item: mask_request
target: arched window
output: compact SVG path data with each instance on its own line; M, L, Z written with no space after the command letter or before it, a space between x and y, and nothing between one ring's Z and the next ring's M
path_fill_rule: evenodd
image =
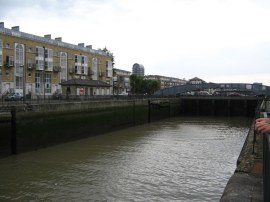
M3 66L3 52L2 54L3 44L1 39L0 42L0 67Z
M23 92L23 83L24 65L24 46L21 44L15 44L15 77L15 90L18 91Z
M61 71L60 76L61 82L64 81L68 80L67 79L67 53L63 52L61 52L60 55L60 63Z
M94 80L98 80L98 71L97 60L98 59L94 58L92 60L92 73L93 71L92 79Z
M112 61L106 61L106 76L108 77L112 77Z

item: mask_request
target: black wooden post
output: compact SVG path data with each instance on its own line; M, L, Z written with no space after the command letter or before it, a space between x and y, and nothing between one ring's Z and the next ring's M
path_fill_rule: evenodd
M12 154L17 154L17 145L16 130L16 109L14 106L11 110L11 150Z
M171 116L171 101L169 99L169 110L168 108L169 115L169 119Z
M247 116L248 112L247 114L248 109L247 105L248 107L247 100L244 100L244 110L243 115L246 116Z
M227 103L227 110L228 116L231 116L231 100L228 100Z
M148 100L148 123L152 122L151 121L151 102L152 101Z
M200 100L198 99L196 99L196 115L200 115Z
M135 98L133 101L133 125L137 124L136 123L135 116Z
M215 116L216 112L215 101L214 98L211 102L212 109L211 110L211 115L214 116Z

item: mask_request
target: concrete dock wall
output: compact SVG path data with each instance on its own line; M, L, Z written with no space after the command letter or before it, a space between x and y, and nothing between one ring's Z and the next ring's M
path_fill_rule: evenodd
M16 140L12 140L12 127L10 122L0 123L0 130L5 132L0 134L0 157L9 155L13 153L20 153L47 147L53 145L79 139L88 137L123 128L155 121L177 115L180 112L178 100L171 99L173 100L158 100L154 101L146 100L116 101L83 102L61 103L57 103L34 105L33 104L29 110L22 109L26 106L17 106L16 119L16 132L15 136Z
M202 97L204 98L176 98L125 100L74 101L69 103L64 101L49 103L20 103L16 105L16 112L15 123L12 127L10 114L5 117L0 115L0 157L46 147L56 144L96 135L114 130L159 120L179 115L228 116L232 115L243 116L254 116L254 108L259 100L250 100L244 101L243 99L231 101L231 100ZM7 111L13 106L7 105Z
M257 134L254 130L255 119L251 126L248 134L240 154L237 161L237 166L234 173L231 177L227 184L223 194L220 201L225 202L239 201L248 202L253 201L260 202L264 201L263 196L263 175L262 177L263 171L263 134ZM270 101L263 101L260 107L260 111L265 112L265 111L270 112Z

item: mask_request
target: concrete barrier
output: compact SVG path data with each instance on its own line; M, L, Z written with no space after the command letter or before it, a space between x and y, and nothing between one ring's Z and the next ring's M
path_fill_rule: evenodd
M264 201L263 194L263 136L260 134L254 134L254 129L255 119L252 124L244 144L238 159L237 162L237 167L234 174L231 177L227 184L220 201L223 202L241 201L245 202L255 201L257 202ZM270 109L270 101L264 101L260 106L260 111L265 111Z

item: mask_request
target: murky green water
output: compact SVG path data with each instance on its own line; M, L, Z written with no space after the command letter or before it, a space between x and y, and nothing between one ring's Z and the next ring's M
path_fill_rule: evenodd
M135 201L219 201L228 180L235 170L236 162L251 124L251 120L247 118L236 118L180 117L135 127L48 148L5 158L0 160L0 201Z

